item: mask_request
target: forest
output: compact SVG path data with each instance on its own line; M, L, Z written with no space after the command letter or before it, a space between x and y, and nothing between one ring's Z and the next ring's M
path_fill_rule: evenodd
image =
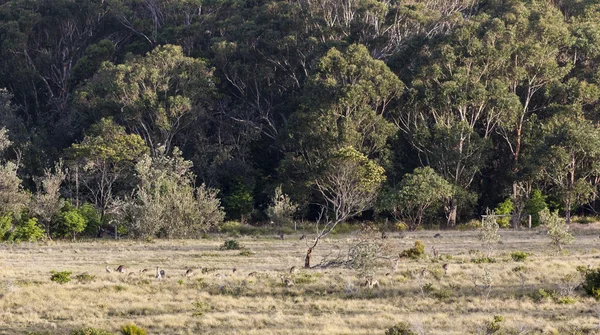
M503 225L516 225L529 214L538 225L543 208L558 212L569 224L573 217L597 214L600 180L600 6L599 0L43 0L0 0L0 237L9 240L94 236L102 225L117 224L122 233L135 237L194 237L230 220L253 224L322 219L331 225L354 220L397 222L411 230L427 225L451 229L488 213L513 214Z

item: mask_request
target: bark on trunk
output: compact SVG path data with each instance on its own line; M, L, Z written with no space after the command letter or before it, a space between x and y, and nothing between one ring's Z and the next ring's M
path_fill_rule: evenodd
M456 225L457 215L457 202L455 198L450 199L449 207L447 221L447 226L449 227L453 227Z

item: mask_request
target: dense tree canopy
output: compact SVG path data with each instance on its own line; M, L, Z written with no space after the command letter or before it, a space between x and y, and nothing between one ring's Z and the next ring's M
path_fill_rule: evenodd
M376 199L397 199L390 211L377 211L377 215L409 220L412 227L422 222L451 226L472 219L510 198L516 219L531 211L532 197L547 200L551 210L560 210L569 223L572 214L596 213L600 179L600 103L600 3L576 0L554 1L540 0L389 1L169 0L5 0L0 2L0 115L5 194L0 214L15 213L31 206L27 213L48 229L56 218L80 224L79 214L60 214L64 200L78 207L90 202L99 211L102 223L119 218L145 234L126 213L127 201L188 204L179 212L199 218L197 199L204 197L214 213L220 211L219 199L228 218L264 222L275 189L300 208L294 215L315 219L323 206L332 205L332 191L323 181L339 179L349 165L340 160L340 152L351 152L367 165L381 168L380 184L345 219L371 213ZM177 176L158 162L186 161L186 174ZM176 233L158 224L148 232L173 236L197 233L182 229ZM163 197L164 185L185 193L185 200ZM59 176L51 195L47 195L51 175ZM144 161L152 173L141 174ZM29 204L26 190L35 195Z

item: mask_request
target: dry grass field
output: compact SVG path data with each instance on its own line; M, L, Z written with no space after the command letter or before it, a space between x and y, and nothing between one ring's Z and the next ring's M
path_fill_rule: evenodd
M307 244L294 235L282 240L273 237L242 237L237 239L247 252L218 249L228 237L216 236L200 240L160 240L149 242L125 240L94 240L78 242L51 242L44 244L0 245L0 334L26 334L30 332L67 335L71 330L88 326L116 332L124 325L134 323L152 334L384 334L386 329L401 321L408 322L418 334L492 334L495 328L489 324L496 314L504 318L498 325L503 334L597 334L600 326L600 303L574 288L582 281L577 265L600 267L600 225L587 225L575 229L576 242L559 255L549 246L549 240L543 231L502 231L502 242L493 250L494 263L473 263L483 249L475 231L441 231L442 238L433 238L437 231L393 233L385 240L375 238L392 257L420 240L426 245L427 256L421 260L401 259L394 272L392 260L382 260L376 270L376 278L381 285L371 289L360 286L355 270L345 267L302 269ZM346 257L349 247L365 235L357 234L329 236L314 252L313 264L319 263L323 257ZM61 285L50 280L52 270L72 272L72 282ZM518 250L532 254L523 262L515 262L509 254ZM129 267L129 273L106 272L105 266L114 270L120 264ZM156 265L165 270L167 278L161 281L155 279ZM195 270L191 279L183 276L187 267ZM88 281L77 280L76 276L83 273L91 275ZM441 255L437 258L433 257L431 248L434 244ZM293 282L293 287L282 283L281 275ZM294 265L300 269L291 276L288 270ZM441 267L446 262L449 267L446 275ZM150 271L138 273L146 267Z

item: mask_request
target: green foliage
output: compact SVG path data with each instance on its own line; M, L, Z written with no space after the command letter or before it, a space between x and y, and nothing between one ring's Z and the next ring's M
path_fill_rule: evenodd
M220 250L238 250L242 249L242 247L237 240L226 240L220 248Z
M42 227L38 223L37 218L23 218L21 222L16 226L11 237L11 239L15 241L34 242L42 239L45 237L45 233Z
M211 310L211 306L207 303L203 301L196 301L192 303L193 307L194 310L192 315L195 316L201 316L205 314L207 312Z
M526 260L529 255L529 254L522 251L515 251L510 254L511 258L516 262L521 262Z
M600 267L595 269L586 269L584 273L584 280L582 286L587 295L591 296L600 301Z
M548 207L546 203L546 198L539 189L535 189L526 203L525 208L526 213L532 216L532 227L536 227L541 224L540 217L539 213L543 210Z
M121 330L122 335L147 335L147 331L144 329L135 325L136 324L130 324L122 327Z
M374 276L377 265L377 258L380 252L380 246L375 243L367 241L363 241L351 247L348 252L349 262L349 266L357 273L357 277L361 280L372 280Z
M0 217L0 240L4 240L8 238L9 236L10 231L12 227L13 217L12 213L8 213L1 216Z
M298 210L298 206L292 202L289 196L283 193L281 184L275 188L275 192L272 200L272 204L268 207L266 212L270 219L279 227L292 223L293 215Z
M116 335L116 334L105 331L89 327L88 328L84 328L71 331L69 334L72 335Z
M401 257L405 257L415 259L422 258L425 254L425 246L421 241L418 240L414 242L414 247L407 249L402 251L399 256Z
M551 212L547 209L545 209L540 212L540 219L543 224L547 227L548 231L547 233L551 240L553 245L560 251L563 247L564 244L572 243L575 238L571 232L570 234L569 228L564 219L560 218L556 212Z
M501 323L504 322L504 318L503 317L499 315L495 315L492 321L489 322L487 326L487 332L488 334L492 334L497 332L501 330Z
M404 322L401 322L389 328L385 331L385 335L418 335L418 333L411 328L409 324Z
M494 213L500 215L509 215L513 213L514 206L512 200L508 198L502 202L495 208ZM498 218L497 221L498 225L502 228L507 228L510 226L511 222L510 217L501 217L503 218Z
M84 231L87 223L84 217L79 210L70 206L65 206L58 215L56 222L59 231L62 231L66 234L70 234L74 240L75 239L75 235Z
M389 189L383 192L380 201L382 209L390 211L397 220L403 220L408 226L409 230L415 230L421 225L423 218L432 214L441 207L443 200L450 198L453 194L453 187L432 169L428 167L423 168L416 168L412 174L408 174L404 176L402 181L397 189Z
M482 227L479 234L479 238L482 242L484 246L486 246L488 250L487 257L489 258L491 254L493 248L495 244L497 244L500 240L500 236L498 232L499 230L499 226L495 217L491 215L495 214L492 212L490 216L482 217Z
M64 284L70 282L71 280L70 275L71 277L72 272L66 271L51 271L52 276L51 277L51 281L56 282L60 284Z
M250 186L238 180L230 186L230 190L228 194L223 197L223 205L227 212L229 217L233 219L244 219L253 211L254 205L254 200Z
M84 234L88 236L95 236L98 232L98 228L102 225L101 218L101 214L98 210L92 203L86 203L81 206L78 209L79 214L85 219L86 225L84 230Z

